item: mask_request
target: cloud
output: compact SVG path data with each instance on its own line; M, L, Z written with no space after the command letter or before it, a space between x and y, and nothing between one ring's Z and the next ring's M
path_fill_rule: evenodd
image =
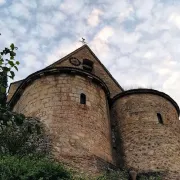
M97 9L93 9L87 20L88 24L93 27L97 26L98 25L100 21L99 16L103 14L103 12L101 10Z
M32 70L37 70L41 68L42 66L42 62L38 61L37 57L33 54L27 54L26 56L26 53L23 59L25 63L25 66L28 68L32 68Z
M170 21L168 22L170 22L176 26L178 26L176 27L180 29L180 14L173 12L170 16L168 20Z
M46 62L45 60L45 65L47 66L55 62L71 52L75 50L81 46L81 43L79 42L77 42L67 38L63 38L54 49L53 48L47 57Z
M36 0L27 1L21 0L21 3L28 8L33 8L31 9L37 8L37 4Z
M0 6L6 3L6 1L4 0L0 0Z
M72 0L74 1L70 0L64 0L62 3L61 2L59 7L61 11L62 10L65 14L73 14L78 13L76 14L81 14L81 11L83 11L83 7L85 3L85 1L81 0Z
M92 48L99 57L106 65L108 65L110 52L110 48L108 44L109 38L113 35L114 31L111 27L105 26L107 27L102 28L94 37L94 38L91 43Z
M66 19L66 15L60 11L58 10L53 10L55 11L51 11L46 13L42 12L42 11L37 13L36 18L36 24L38 25L42 23L47 23L58 27L58 26L63 24Z
M62 1L60 0L38 0L39 3L44 9L45 10L50 8L54 8L60 5L61 3L62 5Z
M180 103L180 96L178 92L180 88L179 82L180 56L180 39L179 35L180 23L179 2L170 0L162 1L149 0L147 1L135 0L131 1L123 0L119 1L101 0L44 0L33 0L29 1L19 0L14 0L12 4L4 0L0 0L0 17L0 31L2 35L0 38L0 47L9 46L13 41L18 47L17 58L21 63L15 81L24 78L35 71L49 65L82 45L79 40L84 37L90 47L117 80L122 87L152 87L163 91L167 93Z
M134 6L136 10L136 16L139 18L144 19L151 18L152 14L151 15L154 5L155 7L155 1L153 0L144 1L138 0L134 0L133 3ZM158 3L160 2L156 2L156 6Z
M107 42L109 39L113 34L114 33L113 28L106 26L108 27L105 27L101 30L99 31L95 37L95 39L99 39L99 40Z
M58 31L53 24L48 23L46 22L47 23L42 23L37 25L37 30L39 35L43 38L47 38L48 39L56 36L58 32Z
M128 8L121 12L120 13L118 18L120 22L122 22L126 20L127 18L134 19L134 18L135 17L131 16L134 12L134 11L133 7L128 7Z
M17 3L12 3L8 9L10 14L15 17L18 18L26 19L26 20L30 19L31 15L31 14L28 8L21 3L19 2Z
M23 42L21 42L19 46L19 50L23 52L21 53L28 53L26 52L30 53L33 53L38 55L39 53L40 55L40 45L37 39L30 39L28 40L27 40Z

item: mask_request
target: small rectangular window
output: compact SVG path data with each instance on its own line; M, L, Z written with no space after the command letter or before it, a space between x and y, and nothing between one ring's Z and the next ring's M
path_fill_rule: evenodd
M160 124L163 124L163 120L161 114L159 113L157 113L158 121Z
M86 95L82 93L81 92L80 99L80 103L82 104L86 104Z

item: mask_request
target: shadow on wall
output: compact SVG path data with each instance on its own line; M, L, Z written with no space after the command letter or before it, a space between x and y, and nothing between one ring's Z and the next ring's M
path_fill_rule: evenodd
M123 144L121 135L120 128L117 127L120 126L120 124L118 124L116 119L118 118L113 118L117 116L115 113L116 112L112 112L114 113L113 115L111 110L110 113L111 111L111 127L112 141L112 145L113 159L114 163L115 161L116 166L120 168L121 169L123 169L125 164L124 155Z

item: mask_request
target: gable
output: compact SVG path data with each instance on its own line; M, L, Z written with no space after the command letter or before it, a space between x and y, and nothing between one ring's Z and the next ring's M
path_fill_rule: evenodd
M76 68L83 69L83 59L87 59L93 62L93 69L91 73L97 76L103 80L106 84L108 87L110 92L110 96L112 97L119 93L123 91L123 90L121 87L105 67L91 50L86 44L63 58L49 66L47 67L72 67ZM75 61L72 60L76 59L75 60Z
M14 94L15 92L18 88L22 82L24 80L19 80L21 81L18 81L11 83L9 88L8 91L7 102L9 102L9 101Z

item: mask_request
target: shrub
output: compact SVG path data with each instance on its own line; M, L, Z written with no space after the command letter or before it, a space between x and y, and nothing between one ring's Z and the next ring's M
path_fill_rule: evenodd
M8 155L6 156L1 156L0 159L0 180L71 180L72 178L70 172L65 169L61 164L54 162L48 159L43 158L39 159L34 157L34 158L26 156L25 157L13 156Z
M146 173L142 173L138 174L137 179L138 180L161 180L162 178L162 172L148 172Z
M128 178L129 176L127 171L125 170L121 170L117 171L112 171L108 173L104 174L106 175L101 176L98 178L96 179L99 180L128 180Z
M50 151L50 143L48 138L45 134L43 126L37 118L26 118L24 115L12 112L6 108L4 108L0 107L0 154L21 155L21 156L28 155L36 155L37 157L37 154L43 155L47 155Z

